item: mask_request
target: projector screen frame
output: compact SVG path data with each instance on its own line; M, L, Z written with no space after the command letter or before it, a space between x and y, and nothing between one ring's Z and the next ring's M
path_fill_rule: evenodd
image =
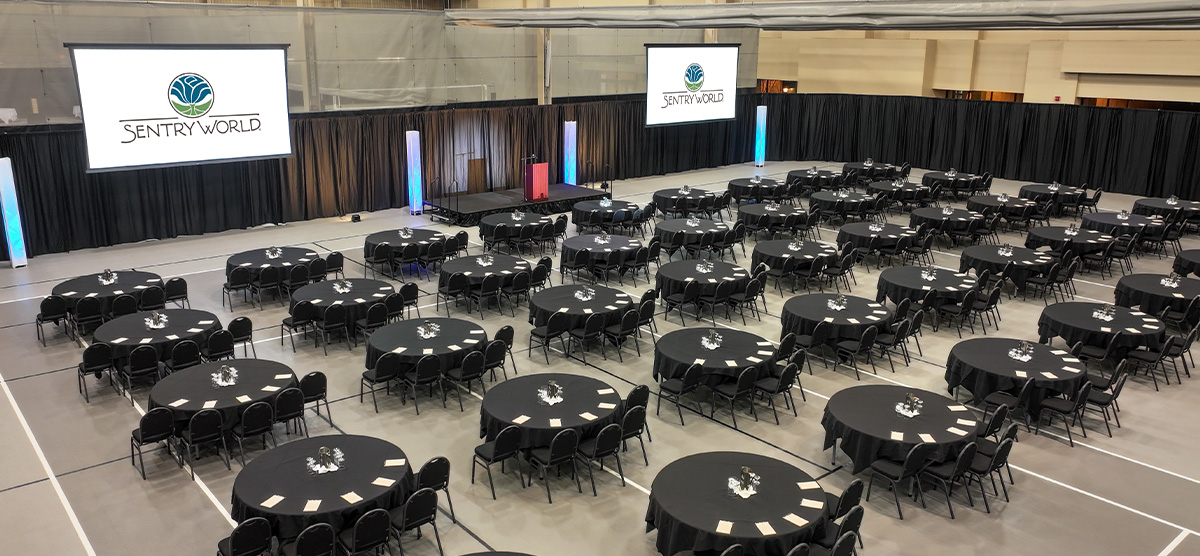
M288 158L295 157L295 149L292 143L290 125L291 117L290 106L288 111L289 135L287 154L261 155L242 157L228 157L187 161L100 168L93 168L90 158L90 149L86 147L87 137L87 122L75 55L75 49L146 50L282 50L284 54L283 79L283 96L286 102L289 93L288 84L287 56L291 43L178 43L110 43L64 42L63 46L68 49L76 90L80 103L81 118L85 138L84 159L86 163L85 172L89 174L137 170L197 166L207 164L217 164L229 162L244 162Z
M649 49L654 48L727 48L732 47L737 49L737 63L740 67L741 43L643 43L646 54L646 78L648 82L650 71L650 62ZM734 100L734 114L728 118L724 118L650 124L647 117L643 118L645 128L656 128L687 125L697 125L733 121L737 119L737 88L735 75ZM649 115L649 87L647 82L647 91L642 95L647 103L645 115Z

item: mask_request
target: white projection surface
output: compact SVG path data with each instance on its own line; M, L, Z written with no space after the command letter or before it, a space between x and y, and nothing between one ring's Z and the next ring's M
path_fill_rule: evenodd
M647 45L647 105L646 122L648 126L735 119L735 109L739 45Z

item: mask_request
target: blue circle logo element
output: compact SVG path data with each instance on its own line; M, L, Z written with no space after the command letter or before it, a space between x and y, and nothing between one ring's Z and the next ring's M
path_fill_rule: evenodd
M179 114L186 117L193 118L202 116L210 110L214 101L214 94L211 84L203 77L194 73L186 73L178 76L171 82L168 94L169 101L173 109Z
M689 92L696 92L702 87L704 80L704 70L699 64L693 63L686 68L684 79L684 83Z

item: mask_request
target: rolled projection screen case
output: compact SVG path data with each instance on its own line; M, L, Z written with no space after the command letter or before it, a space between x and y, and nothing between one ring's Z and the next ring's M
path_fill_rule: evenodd
M727 120L736 118L735 106L740 44L647 44L646 126L652 126Z

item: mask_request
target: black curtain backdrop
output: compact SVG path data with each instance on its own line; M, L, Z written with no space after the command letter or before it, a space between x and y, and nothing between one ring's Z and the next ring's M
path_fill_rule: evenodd
M755 105L768 105L768 157L773 160L878 160L937 169L956 168L1015 180L1090 185L1121 193L1200 199L1194 178L1200 142L1200 114L1178 112L884 96L741 93L735 121L650 128L644 127L644 101L626 98L538 106L511 102L492 106L432 107L405 110L294 115L291 121L294 155L289 158L95 174L86 174L84 139L81 126L33 126L9 128L0 133L0 156L12 157L30 255L341 215L407 206L405 131L421 131L423 173L426 183L465 181L465 158L487 159L490 184L497 189L520 186L521 158L533 154L550 163L552 179L561 179L562 121L577 120L579 175L582 180L600 180L606 164L615 179L657 175L752 161Z

